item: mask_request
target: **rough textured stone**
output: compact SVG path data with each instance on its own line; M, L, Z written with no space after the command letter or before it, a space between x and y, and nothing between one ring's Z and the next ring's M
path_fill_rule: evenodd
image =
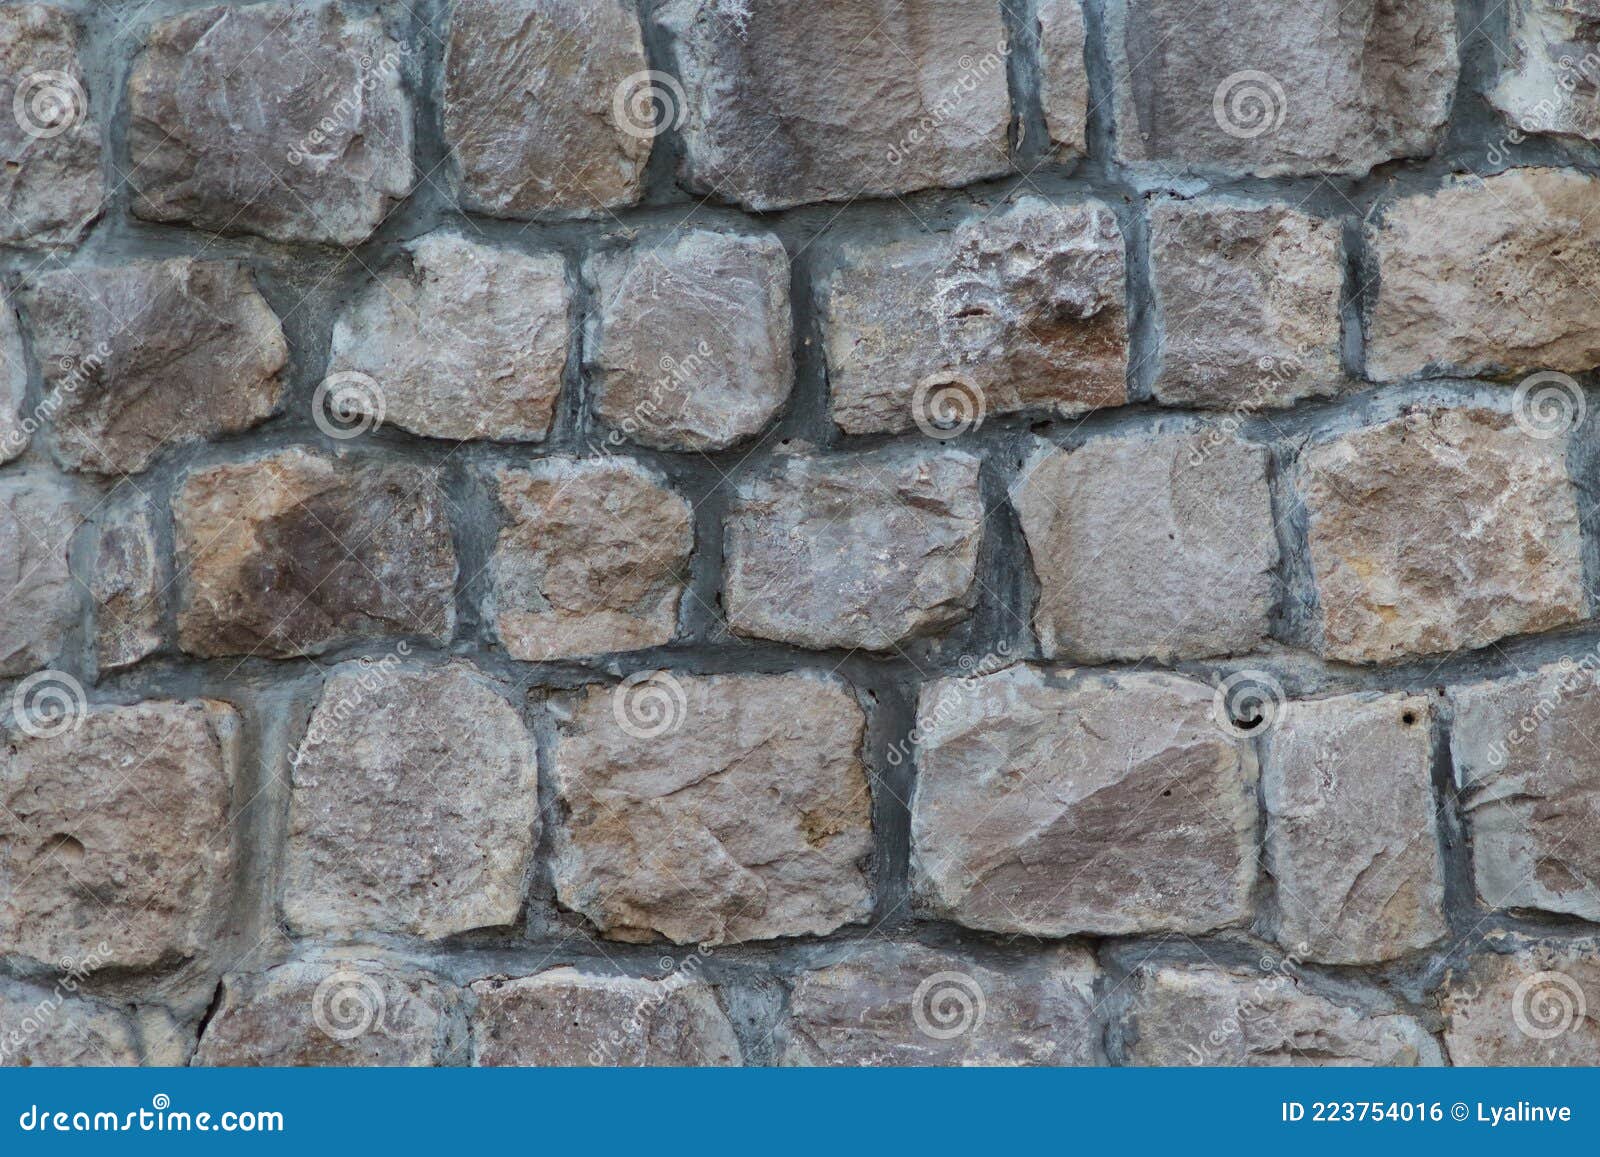
M738 1066L744 1060L732 1027L710 986L675 973L661 980L583 974L567 966L520 979L478 981L471 986L479 1002L473 1023L474 1063L483 1066Z
M679 604L686 587L694 536L692 506L643 465L620 459L586 461L554 457L525 469L503 469L495 475L498 498L506 517L491 564L493 591L490 615L503 646L514 659L537 661L639 649L668 643L675 633Z
M586 342L596 415L618 435L657 449L718 450L762 431L787 400L793 380L788 258L776 235L738 235L705 230L680 230L663 240L594 256L585 271L596 301Z
M77 18L62 9L37 4L0 7L0 163L0 244L51 246L74 243L101 209L105 193L101 156L101 134L78 57Z
M51 421L56 458L67 468L107 474L136 473L146 468L164 448L248 429L273 413L280 399L288 349L278 318L256 289L250 272L238 263L178 259L44 274L25 286L21 296L54 411Z
M400 77L407 49L388 37L379 16L364 15L331 0L277 0L244 6L217 6L181 13L151 27L128 80L130 172L135 215L157 222L181 221L220 232L246 232L277 240L357 245L371 234L412 185L412 111Z
M224 976L220 1002L200 1041L194 1064L207 1066L423 1066L466 1063L465 1023L455 991L433 974L379 958L340 956L282 964L260 973Z
M1434 1066L1442 1063L1439 1046L1415 1017L1393 1012L1372 1012L1334 1002L1307 989L1289 965L1258 974L1234 973L1210 966L1142 968L1136 975L1125 1031L1126 1063L1143 1066L1215 1065L1244 1066Z
M560 902L588 917L612 938L638 941L659 934L677 942L731 942L827 932L868 916L871 895L863 864L871 848L871 799L860 750L866 720L843 684L805 674L698 676L661 674L610 688L592 687L577 703L557 749L554 778L566 814L556 833L554 875Z
M1040 44L1039 51L1041 64L1040 97L1051 142L1069 155L1086 153L1086 123L1089 95L1089 86L1085 56L1086 31L1081 0L1037 0L1035 7Z
M740 486L731 505L725 531L727 621L734 632L817 648L841 647L886 650L915 636L937 632L965 618L971 607L983 513L978 487L979 460L958 451L902 452L892 450L827 458L783 457L773 470Z
M279 656L319 653L339 642L369 634L415 634L446 640L453 630L456 562L442 493L435 473L427 469L329 459L292 449L248 461L196 470L187 476L173 504L181 594L178 622L181 647L195 655L249 654Z
M0 1067L67 1067L138 1066L140 1061L133 1025L125 1014L110 1006L74 994L80 985L76 976L62 976L43 987L0 979Z
M16 953L51 962L93 954L103 962L136 968L191 957L211 943L228 900L233 858L231 797L239 766L239 717L230 705L210 700L184 702L153 700L130 706L103 706L52 717L34 714L15 719L0 756L0 954Z
M1313 217L1280 204L1251 204L1225 199L1193 201L1159 200L1151 210L1151 262L1154 294L1161 317L1160 363L1152 389L1160 403L1249 410L1288 405L1303 398L1335 392L1342 378L1340 359L1343 248L1339 221Z
M1386 662L1410 656L1475 648L1509 635L1545 630L1576 621L1586 614L1575 491L1565 465L1566 438L1533 438L1503 414L1483 409L1434 408L1420 410L1325 441L1302 454L1298 485L1308 510L1310 559L1318 595L1321 649L1328 657L1357 662Z
M1116 151L1123 161L1268 176L1325 172L1359 176L1386 160L1432 153L1451 107L1458 71L1456 22L1452 0L1317 0L1264 14L1236 0L1204 0L1187 6L1129 0L1111 0L1105 19L1115 85Z
M133 665L160 647L166 586L160 548L156 538L155 513L148 499L138 496L103 508L95 543L93 568L89 583L95 616L95 651L97 668L103 672Z
M1381 223L1368 225L1368 242L1377 264L1377 296L1366 322L1366 373L1374 381L1390 381L1417 374L1508 375L1539 369L1582 373L1600 364L1600 309L1590 291L1600 267L1600 223L1590 219L1600 180L1577 171L1533 168L1512 170L1485 178L1458 177L1437 192L1398 199L1383 211Z
M1160 932L1199 933L1245 920L1257 869L1255 756L1213 718L1213 689L1189 679L1163 674L1095 675L1019 666L975 679L938 680L924 687L918 713L917 783L911 809L913 882L919 897L937 914L976 929L1037 936Z
M1566 942L1534 941L1512 936L1493 940L1484 953L1472 957L1464 969L1452 972L1439 999L1445 1019L1444 1041L1451 1063L1460 1066L1600 1066L1600 941L1589 939Z
M0 290L0 466L17 457L26 450L31 440L31 431L20 411L27 385L27 369L18 321L8 296Z
M1509 60L1502 60L1498 83L1489 94L1492 104L1502 112L1511 128L1523 133L1548 133L1581 137L1592 141L1600 139L1600 101L1596 100L1595 73L1600 45L1600 12L1587 0L1515 0L1507 6L1510 15Z
M1461 783L1479 895L1485 906L1565 913L1600 923L1600 848L1592 836L1600 819L1600 763L1595 756L1600 737L1600 687L1596 686L1592 655L1581 664L1566 660L1512 680L1483 682L1451 690L1456 709L1451 738L1454 765Z
M542 441L550 426L565 370L571 303L563 261L557 254L532 256L479 244L453 233L432 233L409 246L409 269L384 272L334 323L328 376L353 373L369 376L377 386L349 390L352 409L421 435L440 438Z
M1104 1064L1094 988L1099 972L1092 956L1081 948L1053 948L1033 955L1024 963L986 967L965 956L906 944L875 944L851 949L838 961L799 975L794 984L785 1021L778 1033L782 1065L924 1066L937 1065L1091 1065Z
M1010 115L1001 6L988 0L777 0L750 5L740 0L664 0L655 17L670 36L682 89L683 178L690 187L761 211L816 201L886 196L934 186L960 185L1008 172L1007 137Z
M1141 438L1101 438L1069 452L1040 441L1012 491L1040 591L1033 622L1045 654L1091 662L1152 657L1161 661L1251 651L1267 636L1275 589L1273 571L1278 559L1264 449L1216 431Z
M1047 408L1069 415L1126 401L1127 334L1123 240L1110 209L1097 202L1059 206L1029 195L1005 210L962 224L949 233L894 242L847 245L819 292L833 419L847 434L956 425L955 433L988 415Z
M376 663L352 662L333 668L291 763L290 826L284 889L284 916L297 931L335 933L361 928L437 938L480 927L510 925L518 914L527 867L539 830L535 749L530 734L496 685L462 662L420 669L389 658Z
M660 86L649 73L635 7L623 0L454 0L444 71L443 122L463 208L498 216L525 216L552 210L594 213L639 201L658 114L642 102Z
M1431 707L1425 696L1357 694L1289 704L1264 740L1262 778L1267 820L1268 867L1276 883L1276 909L1270 922L1280 944L1300 958L1338 964L1372 963L1396 958L1434 943L1447 932L1443 911L1443 873L1431 780Z
M68 490L44 478L22 476L0 480L0 676L21 675L50 664L61 651L65 637L78 617L79 593L68 569L68 553L72 537L81 519L80 505Z

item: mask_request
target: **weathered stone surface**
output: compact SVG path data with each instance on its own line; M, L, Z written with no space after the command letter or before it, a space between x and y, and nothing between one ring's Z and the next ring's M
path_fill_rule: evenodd
M433 233L409 245L410 269L384 272L335 322L328 375L365 374L376 386L349 390L352 409L421 435L452 439L488 438L513 441L542 441L548 432L561 386L567 351L571 302L563 260L555 254L534 256L478 244L454 233Z
M115 1008L75 994L80 981L70 974L40 986L0 979L0 1067L71 1067L136 1066L141 1064L134 1029L127 1016Z
M0 244L51 246L74 243L100 211L105 193L101 156L101 134L78 58L77 18L62 9L40 5L15 5L0 8L0 108L6 115L0 115Z
M1037 0L1035 8L1038 28L1041 69L1040 94L1046 125L1052 143L1067 154L1083 155L1086 151L1086 125L1089 91L1085 53L1086 32L1081 0Z
M1276 884L1276 909L1269 921L1279 943L1300 958L1338 964L1379 963L1425 947L1444 936L1443 875L1431 778L1431 706L1426 696L1357 694L1289 703L1264 741L1262 780L1267 816L1267 864Z
M471 986L479 1002L473 1023L474 1063L483 1066L738 1066L744 1062L735 1034L710 985L675 974L659 980L585 974L567 966L524 978L481 980Z
M1340 382L1340 307L1343 255L1340 222L1308 215L1281 204L1250 204L1226 198L1193 201L1159 200L1151 210L1151 261L1154 293L1161 318L1160 362L1152 392L1160 403L1249 410L1289 405L1300 399L1335 392Z
M21 412L27 381L27 369L18 321L8 296L0 289L0 464L10 461L25 451L31 439L31 432Z
M444 131L464 208L497 216L526 216L553 210L592 214L639 201L659 111L648 107L647 95L658 91L643 50L640 26L633 4L618 0L456 0L452 10L443 92Z
M138 495L104 508L98 526L89 586L95 612L95 649L97 668L104 673L134 664L159 648L166 586L160 548L156 540L155 513L148 499Z
M49 665L61 651L65 635L78 617L79 593L68 570L68 554L73 534L81 520L80 504L66 488L50 480L36 477L14 477L0 480L0 676L21 675Z
M1298 486L1308 510L1310 559L1316 580L1321 651L1329 657L1356 662L1377 662L1478 647L1508 635L1546 630L1586 616L1575 491L1565 465L1566 437L1536 438L1520 430L1509 416L1485 409L1438 408L1420 410L1322 442L1301 455Z
M413 967L374 957L336 956L285 963L260 973L224 975L220 1002L201 1039L193 1063L205 1066L424 1066L466 1063L466 1025L455 990L434 975Z
M1166 169L1177 167L1271 176L1325 172L1359 176L1385 160L1429 154L1436 147L1451 106L1458 70L1456 25L1452 0L1320 0L1262 15L1231 0L1204 0L1191 6L1111 0L1105 18L1115 85L1116 150L1120 159Z
M912 804L912 873L916 893L931 911L970 927L1033 936L1206 931L1246 920L1257 866L1255 756L1213 718L1213 689L1192 680L1164 674L1095 675L1018 666L981 678L939 680L924 686L919 707L918 777Z
M639 942L658 934L676 942L719 943L828 932L869 915L869 884L863 866L871 847L871 798L860 752L866 719L842 683L805 674L698 676L660 674L610 688L592 687L575 705L557 750L554 778L566 815L556 833L554 872L558 899L594 921L608 937Z
M14 720L0 757L0 954L19 953L41 961L81 960L91 953L104 963L138 967L190 957L210 944L227 905L233 861L232 792L239 765L239 719L232 706L211 700L177 701L152 700L129 706L69 707L65 717L32 712Z
M136 473L146 468L164 448L248 429L273 413L281 397L288 348L278 318L257 290L249 270L236 263L180 259L46 273L27 284L20 295L53 407L51 422L56 457L66 468L106 474Z
M894 242L847 245L819 292L833 419L847 433L922 429L958 433L989 415L1048 408L1069 415L1126 401L1127 338L1124 243L1112 212L1100 202L1058 206L1028 195L1005 210L964 223L949 233Z
M1583 0L1515 0L1506 6L1510 14L1509 59L1502 59L1498 84L1489 92L1491 103L1505 115L1509 127L1522 133L1546 133L1600 140L1600 101L1596 101L1595 73L1600 45L1600 12Z
M1217 430L1143 438L1100 438L1068 453L1040 440L1012 492L1041 592L1033 619L1044 654L1089 662L1150 657L1161 661L1250 651L1267 635L1275 591L1273 571L1279 558L1266 473L1266 451Z
M173 503L181 591L178 625L181 648L195 655L250 654L272 656L316 654L341 641L373 634L422 635L444 640L453 632L456 564L444 500L435 472L406 466L345 462L291 449L251 460L191 471Z
M277 240L355 245L369 237L413 182L411 106L400 77L407 49L388 37L379 16L359 14L333 0L272 0L266 3L196 9L159 22L150 29L128 80L130 172L135 215L158 222L180 221L220 232L246 232Z
M849 949L839 961L800 974L794 982L786 1019L778 1032L780 1062L787 1065L918 1066L941 1065L1092 1065L1104 1063L1094 984L1100 973L1091 954L1079 948L1054 948L1031 954L1025 963L985 967L968 957L909 944L881 944Z
M1366 375L1377 382L1421 374L1512 375L1535 368L1580 373L1600 364L1600 308L1589 292L1600 264L1600 226L1589 211L1600 191L1600 180L1577 171L1532 168L1512 170L1485 178L1458 177L1436 193L1401 198L1384 209L1381 222L1368 225L1368 243L1377 263L1377 296L1366 322Z
M1600 766L1594 745L1600 736L1600 687L1596 686L1592 657L1580 664L1565 659L1520 678L1461 686L1451 691L1456 710L1451 736L1454 763L1462 788L1479 896L1486 906L1565 913L1600 923L1600 848L1592 835L1600 822Z
M437 938L480 927L509 925L518 913L528 861L538 838L536 749L520 717L494 684L463 662L425 668L402 664L391 656L377 663L349 662L333 668L291 763L290 826L284 889L284 915L296 931L334 933L360 928Z
M761 211L817 201L887 196L935 186L956 186L1008 172L1007 137L1010 113L1000 6L987 0L778 0L750 5L741 0L665 0L655 17L670 36L684 95L680 128L685 148L683 178L690 187Z
M622 459L581 460L552 457L524 469L502 469L495 476L498 498L506 517L491 564L493 590L490 616L504 648L515 659L537 661L640 649L667 643L674 636L693 546L693 512L689 503L643 465Z
M885 650L911 638L944 630L970 613L983 514L978 487L979 459L957 451L887 451L828 457L783 456L774 469L739 486L725 523L725 599L729 626L734 632L816 648L840 647Z
M1463 970L1451 973L1439 999L1445 1019L1444 1041L1451 1063L1458 1066L1600 1066L1600 941L1586 939L1567 942L1535 941L1510 935L1472 958Z
M1435 1066L1443 1063L1439 1046L1416 1018L1396 1012L1370 1011L1337 1003L1307 989L1289 965L1258 974L1233 973L1212 966L1142 968L1135 976L1124 1034L1125 1063L1143 1066Z
M585 269L596 303L584 349L589 354L595 414L619 436L660 449L717 450L762 431L787 400L793 380L788 258L776 235L738 235L700 229L675 231L668 239L594 256Z

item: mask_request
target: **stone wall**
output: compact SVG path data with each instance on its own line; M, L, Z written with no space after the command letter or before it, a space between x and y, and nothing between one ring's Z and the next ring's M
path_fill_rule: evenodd
M9 1064L1600 1063L1600 702L1592 371L1600 362L1600 28L1556 0L1325 0L1273 7L1212 0L455 0L367 2L0 4L0 662L0 1052Z

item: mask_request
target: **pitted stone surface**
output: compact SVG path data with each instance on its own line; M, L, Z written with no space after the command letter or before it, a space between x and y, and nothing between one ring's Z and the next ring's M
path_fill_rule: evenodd
M1101 438L1069 452L1041 441L1025 462L1012 494L1041 591L1033 620L1044 655L1088 662L1148 658L1160 661L1252 651L1267 635L1275 592L1273 572L1279 557L1267 480L1267 452L1218 430L1145 438Z
M1191 6L1112 0L1105 16L1114 83L1117 158L1165 173L1190 169L1270 177L1317 172L1361 176L1380 163L1398 158L1428 156L1438 146L1452 102L1459 72L1454 4L1449 0L1318 0L1291 8L1274 8L1269 19L1232 0L1204 0Z
M1127 336L1124 241L1110 208L1098 202L1057 205L1026 195L1010 207L963 223L948 233L889 242L854 242L842 247L838 266L818 289L834 422L849 434L976 425L987 415L1046 408L1066 416L1126 401Z
M51 423L55 454L65 468L104 474L132 474L144 470L168 447L243 431L269 417L279 405L289 350L278 318L257 290L250 272L238 263L180 259L46 273L28 283L20 295L53 408Z
M557 897L613 938L640 942L658 934L678 943L719 943L825 933L868 917L871 896L864 865L871 848L871 797L860 751L865 724L863 712L842 682L804 674L691 676L662 674L609 687L593 687L576 700L556 751L554 777L565 815L556 832L554 870Z
M918 944L875 944L847 949L839 960L796 976L785 1021L779 1031L780 1063L793 1066L1090 1065L1104 1064L1095 986L1100 973L1091 954L1079 948L1049 948L1024 964L983 965L964 955L924 948Z
M408 246L409 268L383 272L335 322L327 381L335 393L343 375L364 375L373 384L349 379L347 393L353 409L420 435L448 439L544 440L551 424L566 363L571 307L563 260L557 255L530 255L477 243L454 233L432 233Z
M98 670L107 672L134 664L161 647L166 588L153 508L146 499L135 496L103 509L95 544L93 570L89 585L95 612L95 653Z
M0 756L0 954L20 954L45 963L96 956L102 963L137 968L187 959L211 947L228 902L234 862L233 792L240 765L240 718L232 706L212 700L151 700L128 706L98 706L77 713L75 726L59 716L12 718Z
M68 565L72 536L82 518L82 503L65 486L41 476L14 476L0 480L0 676L24 675L56 660L79 613L79 589L73 580Z
M443 126L464 208L496 216L523 217L549 211L595 214L639 201L658 120L645 99L661 85L649 75L635 6L626 0L456 0L451 10L449 41L444 65Z
M1510 635L1559 627L1586 617L1575 488L1566 470L1566 437L1541 438L1524 431L1508 416L1488 409L1439 407L1411 411L1400 417L1329 439L1301 454L1298 487L1308 512L1310 557L1320 608L1321 649L1328 658L1374 664L1478 647Z
M1439 1046L1414 1016L1337 1003L1310 990L1288 962L1280 962L1272 972L1235 973L1214 967L1148 967L1135 974L1126 1028L1126 1063L1144 1066L1434 1066L1442 1063Z
M975 679L943 679L924 686L918 712L917 782L911 809L913 883L919 898L933 914L974 928L1030 936L1175 932L1194 934L1241 923L1248 917L1257 864L1256 764L1252 750L1213 719L1213 689L1187 678L1162 674L1102 675L1017 666Z
M365 15L332 0L271 0L265 3L195 9L160 21L149 31L128 80L128 145L134 214L151 221L187 223L218 232L255 234L276 241L356 245L369 237L413 184L413 115L402 77L410 47L391 39L377 15Z
M59 7L27 4L0 7L0 244L55 246L75 243L100 212L105 194L101 157L101 132L96 111L102 98L91 95L80 62L77 17Z
M1248 204L1223 198L1192 201L1161 200L1151 207L1151 261L1154 292L1163 323L1159 369L1152 388L1157 401L1167 404L1250 410L1289 405L1301 399L1335 392L1342 379L1340 359L1343 246L1339 221L1313 217L1282 204Z
M444 499L435 470L407 466L337 460L291 449L247 461L189 472L172 504L181 594L178 621L180 645L188 653L205 656L233 654L276 656L317 654L340 642L369 635L417 635L446 640L453 629L456 564Z
M954 450L888 451L826 457L785 456L771 471L739 486L725 523L726 605L729 625L735 633L816 648L843 647L884 651L916 636L935 633L962 620L971 610L983 511L978 489L979 459Z
M726 448L763 430L787 400L793 380L788 257L776 235L739 235L687 228L658 241L642 241L625 250L597 254L585 268L596 303L585 344L596 416L612 430L613 436L660 449L708 451Z
M134 1025L122 1011L79 994L82 982L80 974L70 972L41 986L0 979L0 1067L70 1067L139 1066L140 1059Z
M689 503L646 467L620 458L591 461L552 457L525 469L502 469L495 476L497 496L506 519L492 561L492 617L502 644L514 659L539 661L645 648L669 643L675 632L693 544L693 513Z
M1038 25L1041 64L1040 97L1051 142L1067 156L1086 152L1086 121L1089 99L1089 83L1085 58L1086 36L1082 0L1037 0L1035 7Z
M471 986L479 1004L473 1021L474 1063L483 1066L738 1066L744 1060L733 1029L711 986L675 972L660 980L586 974L565 966L525 978L481 980Z
M348 662L333 669L290 764L291 802L283 914L297 932L341 935L354 928L403 933L434 939L477 928L512 924L519 911L528 863L540 831L534 742L500 688L463 662L423 668L386 658L376 663Z
M999 5L987 0L780 0L751 4L738 0L664 0L654 18L668 34L684 100L676 118L684 143L683 179L691 188L760 212L816 201L889 196L935 186L958 186L1009 172L1006 42Z
M1590 938L1568 941L1537 941L1515 936L1495 937L1462 968L1451 972L1439 997L1444 1020L1444 1042L1451 1064L1461 1066L1600 1066L1600 942Z
M1450 739L1472 845L1478 897L1489 908L1543 910L1600 922L1600 849L1591 835L1600 819L1600 764L1595 755L1600 739L1600 695L1591 658L1580 664L1567 659L1516 678L1470 684L1451 689L1456 712Z
M1279 943L1302 959L1338 964L1380 963L1426 947L1445 935L1443 870L1431 777L1431 707L1427 696L1358 694L1288 703L1264 740L1262 775L1269 869L1277 885L1277 906L1270 922Z

